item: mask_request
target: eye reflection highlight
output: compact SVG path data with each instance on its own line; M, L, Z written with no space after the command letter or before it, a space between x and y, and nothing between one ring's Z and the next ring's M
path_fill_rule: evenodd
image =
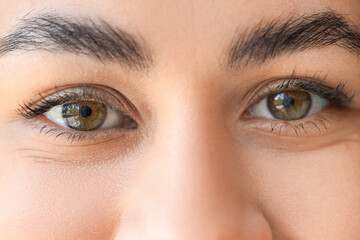
M83 102L64 104L62 108L62 116L65 120L66 125L73 129L83 131L90 131L98 129L104 122L106 118L107 112L106 106L104 104L90 101L81 101Z
M310 94L306 92L298 91L287 91L277 94L273 94L267 97L267 106L271 113L274 118L284 120L295 120L300 119L306 116L311 108L312 102Z

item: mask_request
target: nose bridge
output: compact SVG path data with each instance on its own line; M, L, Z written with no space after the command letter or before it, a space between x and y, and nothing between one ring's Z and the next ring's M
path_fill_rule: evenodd
M155 168L160 175L164 174L164 179L168 179L165 188L173 184L174 194L188 192L189 201L195 201L190 196L197 195L199 199L201 193L208 194L215 192L219 192L224 186L231 183L228 178L223 178L223 174L230 176L231 165L235 156L231 156L231 145L228 137L224 118L220 113L221 106L219 106L215 96L202 96L197 93L199 89L192 89L188 88L186 92L182 94L175 94L166 98L173 99L171 103L164 107L166 114L163 114L163 118L158 120L159 124L156 131L154 144L151 148L150 153L148 157L150 165Z
M199 96L190 96L195 94L188 93L188 95L183 97L179 96L179 99L175 99L171 105L167 107L166 115L160 120L157 129L156 143L154 146L154 152L166 147L171 158L176 159L199 159L195 162L201 163L204 158L208 164L212 162L209 158L218 159L225 152L228 145L226 143L226 132L224 124L225 119L219 116L219 108L213 99L208 100L203 99ZM166 157L164 152L162 156Z
M186 204L189 206L193 204L200 203L204 206L204 202L210 203L210 200L202 202L202 197L211 195L215 193L220 194L221 189L232 181L222 177L223 173L228 176L232 175L225 173L230 171L231 159L230 143L228 144L223 122L219 118L215 104L212 107L199 97L192 97L190 93L187 99L179 97L178 101L172 105L179 106L168 111L168 116L164 117L164 121L161 127L159 127L157 138L149 156L152 165L161 176L163 173L163 179L169 179L163 187L167 188L171 186L176 200L185 202L178 204ZM217 196L212 196L213 201ZM164 189L159 188L162 193Z
M244 234L245 220L248 213L246 207L246 199L241 197L241 192L236 186L231 168L236 156L232 156L231 145L226 136L227 132L223 123L225 120L219 116L219 107L193 95L189 93L184 95L168 97L168 105L163 108L164 114L158 119L153 142L146 152L143 160L144 164L129 202L128 208L124 212L122 224L119 229L119 239L210 239L241 239ZM259 239L257 238L244 238L245 239Z

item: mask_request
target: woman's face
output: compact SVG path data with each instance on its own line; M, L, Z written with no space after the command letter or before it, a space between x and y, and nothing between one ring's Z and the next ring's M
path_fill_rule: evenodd
M132 0L77 1L63 0L1 0L0 8L0 239L117 239L211 240L220 239L258 240L313 239L358 239L360 232L360 98L356 93L360 91L360 2L356 0L266 0L211 1L207 0Z

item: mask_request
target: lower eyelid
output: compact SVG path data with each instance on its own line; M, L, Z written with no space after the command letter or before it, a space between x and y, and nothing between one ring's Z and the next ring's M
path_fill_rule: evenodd
M322 135L326 132L331 132L328 130L334 130L330 127L333 125L329 117L325 114L319 114L310 116L304 119L291 121L285 121L274 119L263 119L265 118L257 119L246 120L245 119L246 123L242 122L243 125L250 129L258 130L266 134L282 136L287 137L305 137Z
M259 118L245 118L240 120L236 130L236 134L242 136L241 141L245 141L251 147L258 149L260 147L265 148L271 151L279 152L279 150L286 152L300 152L309 151L331 146L340 142L359 140L360 133L358 124L360 117L360 112L350 108L345 108L334 105L330 105L318 114L314 114L304 119L287 122L283 121Z
M43 137L47 137L51 139L51 143L47 140L44 142L62 146L68 145L75 146L90 146L93 144L99 144L105 142L111 141L117 139L120 141L129 141L124 139L133 138L141 133L137 131L132 131L127 129L115 128L101 129L87 132L85 131L82 132L60 126L57 126L45 117L46 116L41 117L41 115L38 119L34 119L34 122L31 123L33 131L34 129L40 137L40 141L44 141Z
M288 121L273 119L250 117L245 116L241 118L238 125L239 129L239 132L249 132L250 135L258 133L265 137L276 137L272 141L276 141L277 137L284 138L297 138L293 141L300 141L311 138L321 139L326 138L331 136L337 138L336 136L344 136L344 132L353 133L354 129L354 119L360 115L356 110L350 108L338 106L333 104L330 104L320 112L304 117L303 119ZM325 140L321 140L322 142L326 142ZM303 142L297 142L301 144Z

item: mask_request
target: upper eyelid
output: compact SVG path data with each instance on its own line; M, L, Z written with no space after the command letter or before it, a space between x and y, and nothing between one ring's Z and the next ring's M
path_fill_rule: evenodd
M256 98L250 105L252 106L256 104L266 97L271 94L278 93L288 90L308 91L309 92L319 96L328 101L334 104L339 105L346 105L350 103L358 93L355 90L350 92L346 90L346 82L340 81L336 87L332 87L328 86L326 81L327 75L323 78L319 77L298 77L293 73L290 77L278 78L273 80L269 83L265 83L256 93Z
M102 103L106 105L113 110L123 114L129 114L134 107L125 96L119 93L115 97L115 93L111 93L109 87L104 87L108 90L103 90L104 86L96 85L86 85L82 84L69 87L62 89L58 89L53 93L45 97L41 94L38 95L42 98L37 101L29 101L19 105L17 112L20 116L21 115L26 118L34 118L44 113L49 110L53 107L71 102L71 101L94 100Z
M278 78L267 81L256 88L255 90L257 97L254 101L254 95L250 101L252 106L257 103L268 95L277 91L283 91L290 86L299 88L292 90L304 90L308 91L312 83L313 86L321 87L323 91L326 88L328 92L333 90L340 89L337 93L343 93L339 95L334 94L332 95L340 97L340 105L344 105L350 102L356 95L356 91L353 91L350 97L345 90L345 83L340 81L340 83L334 88L329 87L325 84L327 75L323 78L312 76L314 77L298 77L293 73L291 76L287 77ZM101 85L89 84L79 84L79 85L63 87L62 89L58 89L52 94L45 98L40 94L42 100L50 98L54 96L59 93L69 91L73 89L82 89L88 92L93 89L102 88L110 89L109 88ZM29 101L31 102L26 102L17 109L18 114L23 116L29 118L29 116L34 117L40 113L40 112L35 111L35 113L31 107L37 105L37 102ZM117 101L122 105L123 110L128 110L129 113L131 108L137 115L139 112L133 104L123 95L115 90L111 89L116 92L122 100ZM300 88L299 85L295 85L292 83L305 83L303 82L311 83L308 87L307 89L304 89L304 84ZM108 107L113 107L109 101L104 102ZM313 91L311 92L318 95L320 91ZM115 108L111 108L114 110L119 110ZM97 100L103 100L102 98ZM329 99L332 100L337 100L335 99ZM80 93L78 96L80 97Z

